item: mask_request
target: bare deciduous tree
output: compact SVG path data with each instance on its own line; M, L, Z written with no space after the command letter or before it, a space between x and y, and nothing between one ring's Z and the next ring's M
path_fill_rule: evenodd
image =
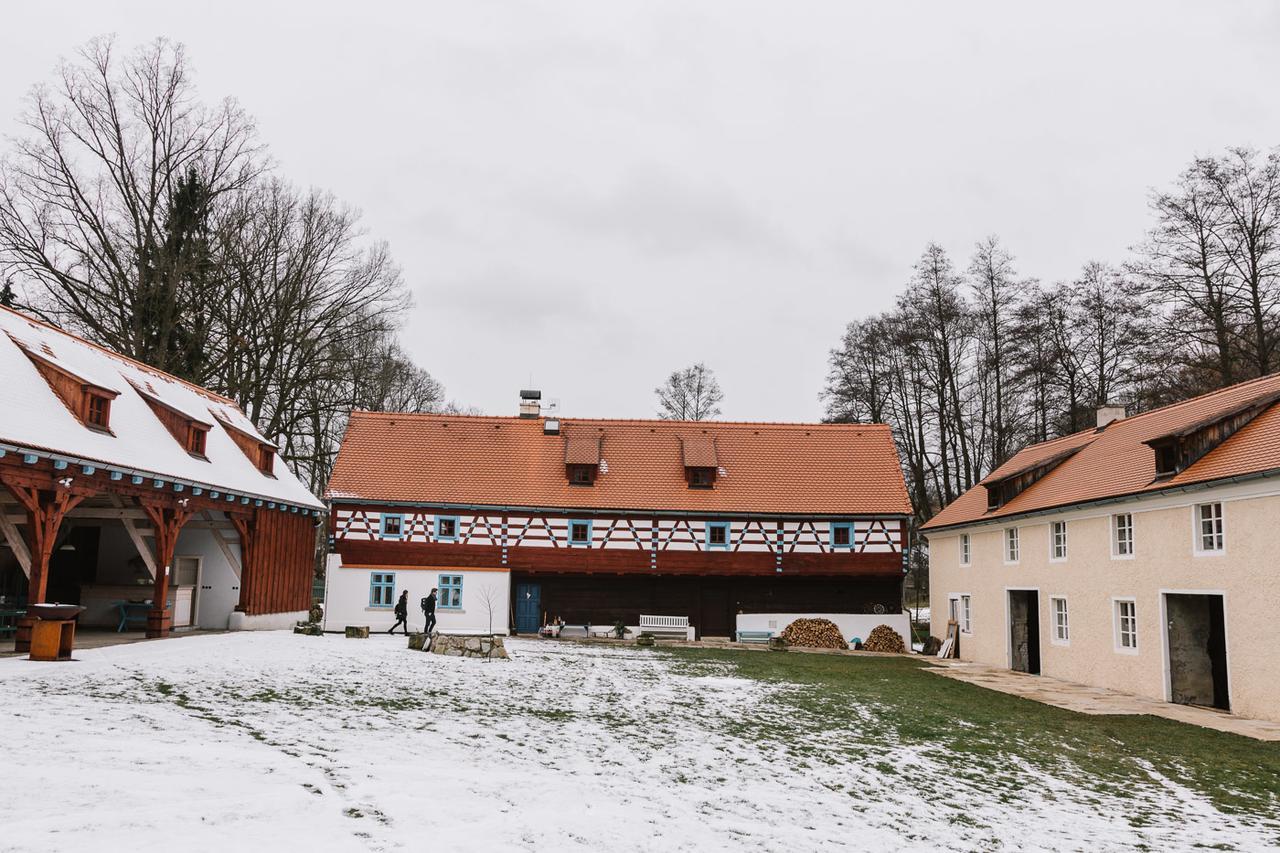
M663 385L655 389L659 405L659 415L662 419L700 421L714 418L720 414L719 404L723 398L723 394L711 370L704 363L700 362L685 369L672 372Z
M408 302L407 290L385 244L366 239L358 213L321 191L301 192L272 174L252 121L232 99L209 108L198 100L182 48L161 39L122 58L106 39L89 42L77 60L60 67L56 86L35 88L23 120L28 131L0 169L0 270L21 283L28 306L102 344L234 398L268 436L287 436L284 454L315 492L323 487L350 408L432 411L444 406L443 388L403 353L395 338Z

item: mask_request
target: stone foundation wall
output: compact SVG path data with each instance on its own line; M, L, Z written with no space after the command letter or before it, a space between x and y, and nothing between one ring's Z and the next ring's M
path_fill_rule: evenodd
M489 636L435 634L430 640L429 649L425 648L425 635L411 635L409 647L433 652L440 655L509 660L502 636Z

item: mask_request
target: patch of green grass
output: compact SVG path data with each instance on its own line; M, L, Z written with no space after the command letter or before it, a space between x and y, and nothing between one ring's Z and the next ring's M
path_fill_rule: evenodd
M892 745L926 746L931 757L952 767L957 775L968 775L1016 790L1025 767L1072 780L1109 796L1130 797L1134 790L1158 784L1151 776L1154 772L1202 793L1223 810L1280 819L1280 743L1264 742L1150 716L1094 716L1080 714L928 673L924 663L906 658L760 653L684 648L664 650L682 665L700 671L729 664L737 675L774 685L768 706L734 724L732 733L745 738L792 745L793 755L817 759L813 752L834 743L847 756L877 762Z

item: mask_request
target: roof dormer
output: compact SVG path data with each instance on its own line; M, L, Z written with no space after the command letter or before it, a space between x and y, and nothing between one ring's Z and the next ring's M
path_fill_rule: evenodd
M682 458L689 489L713 489L719 470L719 465L715 440L704 432L702 435L680 437Z
M273 476L274 462L277 451L275 446L244 430L234 425L225 418L214 413L215 418L232 439L237 446L259 471L269 476Z
M1245 401L1233 407L1188 425L1179 430L1149 439L1143 442L1154 450L1155 476L1160 478L1173 476L1189 467L1263 412L1280 400L1280 391Z
M38 350L11 335L11 339L28 358L58 397L76 418L88 428L100 432L111 433L110 425L111 403L118 396L118 392L82 378L59 362L56 355L47 343L42 343Z
M1042 478L1087 445L1079 445L1068 448L1044 458L1038 459L1020 468L1004 474L997 479L989 479L980 484L986 489L988 510L995 510L1008 503L1037 481Z
M566 476L570 485L581 486L593 486L600 468L602 438L600 434L575 434L565 434L565 460Z
M164 400L149 382L139 383L129 379L130 383L177 442L191 455L207 461L206 449L208 433L213 424L199 420Z

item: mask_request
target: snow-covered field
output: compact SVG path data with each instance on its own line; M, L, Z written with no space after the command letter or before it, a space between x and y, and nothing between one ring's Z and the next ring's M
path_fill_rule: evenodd
M804 687L737 678L727 662L689 662L658 650L511 640L512 662L462 660L408 651L402 638L297 637L283 632L195 637L78 652L75 663L38 664L14 658L0 661L0 687L6 714L0 746L6 781L0 800L0 850L535 850L556 851L1006 849L1174 849L1215 844L1242 850L1268 849L1278 835L1275 824L1222 814L1198 794L1163 776L1141 797L1105 793L1023 766L1012 766L998 796L988 773L959 774L919 744L909 747L880 736L864 744L860 726L792 732L780 693ZM852 712L874 730L875 707Z

